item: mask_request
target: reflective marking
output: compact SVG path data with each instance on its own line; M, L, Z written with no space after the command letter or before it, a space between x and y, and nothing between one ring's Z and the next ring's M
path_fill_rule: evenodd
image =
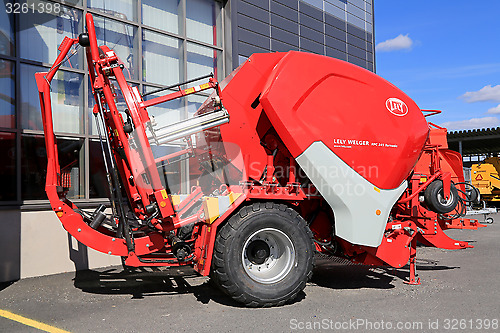
M0 316L14 321L18 322L27 326L33 327L40 330L52 333L69 333L69 331L63 330L31 319L21 316L5 310L0 310Z

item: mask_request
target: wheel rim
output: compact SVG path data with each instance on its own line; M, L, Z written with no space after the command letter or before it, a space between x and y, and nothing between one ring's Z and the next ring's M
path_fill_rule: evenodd
M443 206L446 207L448 207L452 205L454 201L454 195L452 191L450 189L450 194L447 200L445 198L443 194L443 190L441 189L437 194L437 198L439 203Z
M277 282L284 278L292 269L295 261L295 252L293 244L287 235L281 231L273 228L265 228L253 233L246 241L242 253L242 261L244 269L248 276L259 283L268 284Z

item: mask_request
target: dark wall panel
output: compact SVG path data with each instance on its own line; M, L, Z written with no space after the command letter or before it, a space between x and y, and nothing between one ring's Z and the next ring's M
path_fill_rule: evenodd
M374 70L373 34L340 18L322 10L300 0L233 0L230 5L231 11L231 20L233 60L234 68L238 65L240 56L247 57L256 52L285 52L291 50L296 50L321 54L345 60L370 70ZM353 9L358 17L364 15L363 6L354 8L348 0L347 7ZM369 12L366 16L368 20L372 17ZM363 0L357 0L360 4L364 4ZM357 23L360 19L362 25L364 20L357 18Z

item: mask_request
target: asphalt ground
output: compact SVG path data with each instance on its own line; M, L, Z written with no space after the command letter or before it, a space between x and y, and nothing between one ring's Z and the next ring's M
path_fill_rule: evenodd
M423 284L413 287L402 282L408 277L408 269L373 268L318 258L312 281L293 303L278 308L250 309L242 307L214 288L205 277L199 277L189 270L142 269L129 274L117 267L25 279L12 283L0 284L0 332L40 332L40 329L52 332L68 331L73 332L250 332L349 331L369 332L385 330L407 332L498 332L500 313L500 281L499 277L500 257L500 214L494 214L495 222L477 230L451 230L446 232L453 238L470 242L476 248L454 251L422 247L417 248L417 270Z

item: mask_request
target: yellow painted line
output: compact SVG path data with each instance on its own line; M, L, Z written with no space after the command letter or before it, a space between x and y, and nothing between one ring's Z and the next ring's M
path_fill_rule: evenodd
M57 328L25 317L21 316L5 310L0 310L0 316L20 323L25 324L24 325L33 327L37 329L51 333L69 333L68 331Z

